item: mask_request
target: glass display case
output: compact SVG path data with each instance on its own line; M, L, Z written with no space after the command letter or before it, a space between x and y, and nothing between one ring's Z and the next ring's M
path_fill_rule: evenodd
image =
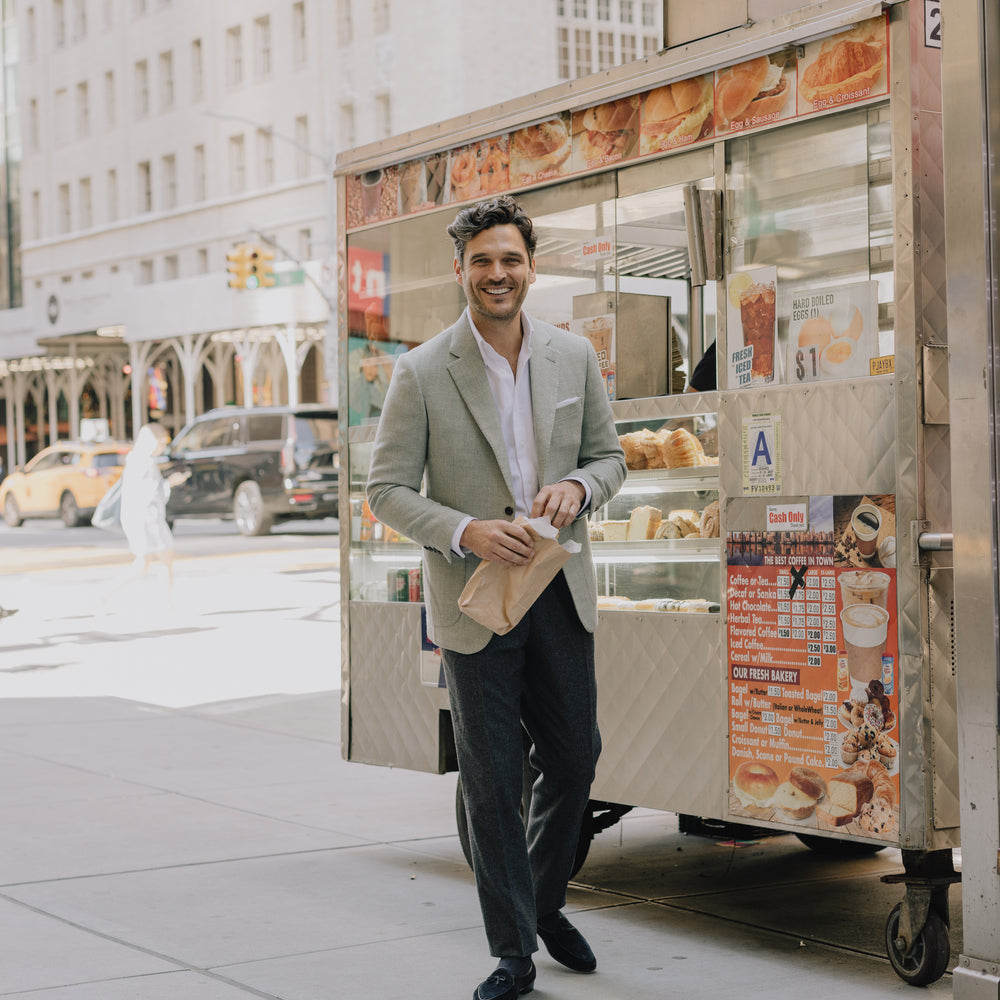
M419 603L423 601L420 547L373 517L365 498L365 486L369 470L375 427L354 432L356 436L364 436L365 440L355 440L350 445L350 479L349 494L350 516L350 597L352 601Z
M668 418L651 414L639 420L633 414L615 421L629 467L626 483L613 500L590 516L590 533L597 572L599 610L719 613L721 598L721 541L716 413Z

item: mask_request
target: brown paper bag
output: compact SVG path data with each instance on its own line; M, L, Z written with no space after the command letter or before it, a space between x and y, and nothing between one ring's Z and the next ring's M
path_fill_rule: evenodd
M569 541L561 545L557 539L558 534L547 518L528 519L522 516L513 522L525 527L534 542L534 555L527 564L519 566L483 561L472 574L459 598L459 605L464 613L496 634L503 635L513 629L570 557L581 549L578 542Z

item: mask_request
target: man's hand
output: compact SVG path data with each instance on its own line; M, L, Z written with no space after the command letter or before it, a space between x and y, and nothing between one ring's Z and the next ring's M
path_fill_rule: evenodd
M534 556L532 538L522 526L504 520L473 520L465 527L459 543L484 560L512 565L524 565Z
M553 484L542 487L534 500L531 511L531 518L548 516L555 529L560 529L572 523L579 513L587 492L579 481L565 480Z

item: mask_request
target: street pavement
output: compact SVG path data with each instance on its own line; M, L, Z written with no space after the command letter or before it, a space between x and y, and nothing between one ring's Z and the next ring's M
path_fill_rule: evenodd
M7 565L0 587L15 588L24 609L0 623L0 804L4 817L0 865L0 997L9 1000L232 1000L247 996L291 1000L465 1000L494 965L487 955L473 882L454 829L455 775L431 775L348 763L341 758L337 607L331 606L332 552L272 552L263 558L275 588L224 558L183 560L178 567L178 607L170 611L154 598L159 579L146 580L109 614L95 607L121 555L51 570ZM737 842L683 835L671 814L636 809L598 837L569 894L567 912L592 943L600 964L595 976L574 975L540 952L535 996L542 1000L743 1000L846 996L866 998L951 996L950 975L918 994L895 976L884 954L884 924L903 889L880 883L880 875L902 870L897 850L851 861L819 856L789 835ZM961 948L961 887L951 888L953 961ZM263 694L259 686L273 656L284 656L281 682ZM208 693L199 705L184 701L196 690Z

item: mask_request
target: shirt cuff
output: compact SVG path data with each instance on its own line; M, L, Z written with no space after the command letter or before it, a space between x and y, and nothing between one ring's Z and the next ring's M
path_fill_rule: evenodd
M585 497L579 512L581 514L589 507L592 495L591 489L588 483L580 477L565 477L565 481L569 481L576 482L582 485L585 491Z
M475 518L471 516L466 516L461 520L452 537L452 551L463 558L468 550L463 549L460 542L463 533L468 524L472 522Z

